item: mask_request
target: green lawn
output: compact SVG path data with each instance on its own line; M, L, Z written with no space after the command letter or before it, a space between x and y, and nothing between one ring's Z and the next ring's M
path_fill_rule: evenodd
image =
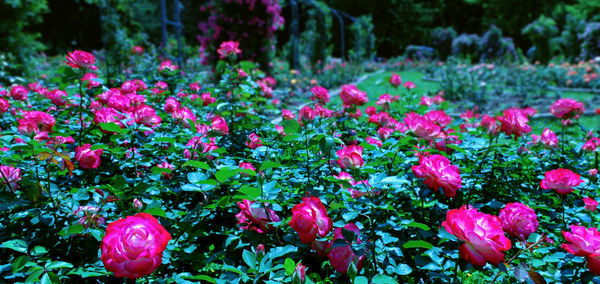
M406 89L404 87L400 87L397 92L389 82L392 72L386 71L369 77L357 85L358 89L367 92L370 104L374 104L380 95L387 93L394 95L400 95L406 93ZM412 81L417 87L411 91L421 94L425 94L429 92L435 92L439 89L439 85L435 82L423 81L422 79L425 75L425 73L413 71L404 71L398 73L401 77L403 83L407 81Z

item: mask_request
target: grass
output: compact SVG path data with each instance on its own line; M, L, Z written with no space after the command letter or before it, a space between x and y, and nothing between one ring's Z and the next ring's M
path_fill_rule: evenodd
M407 92L404 88L400 86L399 90L395 90L389 82L392 72L387 71L369 77L357 85L358 89L366 92L369 98L369 105L373 105L380 95L387 93L394 95L400 95ZM397 73L401 76L402 82L411 81L417 86L411 91L421 94L425 94L439 90L439 85L435 82L423 81L422 79L425 75L425 73L413 71L405 71Z

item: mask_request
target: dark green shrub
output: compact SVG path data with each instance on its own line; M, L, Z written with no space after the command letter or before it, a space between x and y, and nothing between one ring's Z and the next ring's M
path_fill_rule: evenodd
M522 34L528 36L532 43L535 50L531 59L540 61L543 63L547 63L552 56L553 52L551 43L553 39L558 33L558 28L555 21L551 18L548 18L544 16L540 16L540 17L523 28Z
M452 41L452 54L457 55L463 58L472 58L470 59L478 58L479 52L479 45L480 37L475 34L461 34Z
M434 29L432 35L432 45L436 50L441 60L445 60L449 56L452 51L452 44L455 37L456 39L456 31L452 27L444 28L439 27Z

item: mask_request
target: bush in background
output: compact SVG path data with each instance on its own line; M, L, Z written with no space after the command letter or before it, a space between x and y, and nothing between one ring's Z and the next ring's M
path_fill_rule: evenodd
M451 54L452 50L452 45L453 41L456 37L456 31L452 27L444 28L439 27L434 29L432 35L432 45L436 50L441 60L445 60Z

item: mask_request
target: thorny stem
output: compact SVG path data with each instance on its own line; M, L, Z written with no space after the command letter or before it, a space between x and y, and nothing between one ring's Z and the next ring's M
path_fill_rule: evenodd
M497 136L493 137L490 137L489 141L488 146L480 162L475 171L472 171L472 173L476 173L480 171L483 166L488 155L491 149L491 146L493 142L496 138ZM475 187L479 180L479 178L477 178L471 185L467 194L467 206L470 202L470 199L472 192L475 188Z
M4 172L0 170L0 175L1 173L2 177L5 181L9 188L10 188L11 192L12 192L16 191L12 188L12 186L9 181L7 177L5 176Z
M538 240L534 243L530 244L532 245L526 246L524 244L524 248L522 249L516 254L508 260L505 264L507 265L511 263L514 259L527 250L529 250L533 247L538 245L543 241L544 241L546 235L544 234L542 234ZM499 271L492 280L491 283L495 283L495 280L499 277L500 273L500 271Z
M308 126L306 126L306 127L304 130L304 134L306 149L306 168L307 182L307 186L310 186L311 180L310 171L310 167L309 160L310 162L309 151L309 147L307 131Z
M82 74L81 78L79 80L79 94L80 98L79 105L79 115L80 125L78 141L78 146L82 146L81 142L83 133L84 124L83 119L83 95L84 97L82 85L83 84L81 80L85 74L85 70L82 70L81 74Z
M377 273L378 269L376 250L375 244L376 244L374 235L375 237L376 235L374 221L374 210L375 212L374 205L375 204L374 197L375 193L374 190L370 190L367 186L367 182L363 182L362 179L360 169L357 169L358 173L359 183L361 183L364 187L366 191L369 196L371 202L370 207L369 221L370 225L370 234L369 238L374 241L373 242L374 246L373 245L372 259L374 271L374 273ZM368 175L367 178L368 180Z

